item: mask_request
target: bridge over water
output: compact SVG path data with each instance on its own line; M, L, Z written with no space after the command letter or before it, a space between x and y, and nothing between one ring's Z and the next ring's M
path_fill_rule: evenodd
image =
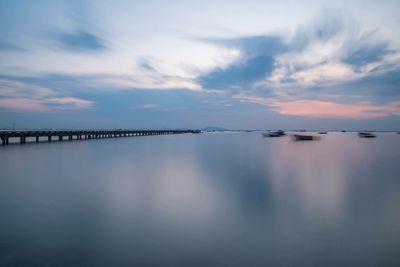
M4 146L10 143L10 139L16 139L22 144L29 142L37 142L45 141L50 142L54 140L62 141L67 140L97 139L106 138L126 137L139 136L162 135L173 134L200 133L200 130L180 129L176 130L50 130L44 131L40 130L6 131L0 131L0 138Z

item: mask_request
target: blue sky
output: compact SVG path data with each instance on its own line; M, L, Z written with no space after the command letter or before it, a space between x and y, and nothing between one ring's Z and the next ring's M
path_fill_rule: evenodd
M238 129L253 128L373 129L400 130L400 22L398 1L254 1L62 1L39 0L35 1L1 0L0 5L0 127L43 128L200 128L212 125Z

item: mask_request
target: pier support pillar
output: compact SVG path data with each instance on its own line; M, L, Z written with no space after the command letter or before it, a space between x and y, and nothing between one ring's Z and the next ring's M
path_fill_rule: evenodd
M51 142L52 138L51 136L48 136L48 142Z
M39 141L39 136L36 136L36 143L40 142Z
M21 136L20 139L20 143L23 144L21 143L26 143L26 137Z
M59 141L63 141L63 136L59 136Z

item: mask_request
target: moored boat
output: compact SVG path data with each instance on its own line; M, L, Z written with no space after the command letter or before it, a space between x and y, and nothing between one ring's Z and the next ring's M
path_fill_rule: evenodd
M285 135L285 132L281 130L277 130L279 131L270 131L267 133L266 133L261 134L265 137L280 137Z
M297 141L307 141L316 140L317 138L316 136L308 135L304 135L294 134L294 139Z
M322 131L318 132L318 134L327 134L327 132L325 131Z
M375 138L376 136L376 135L369 132L360 132L358 133L359 137L366 138Z

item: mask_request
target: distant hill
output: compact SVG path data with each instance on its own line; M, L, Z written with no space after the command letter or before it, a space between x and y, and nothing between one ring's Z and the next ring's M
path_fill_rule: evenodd
M228 129L221 127L212 126L208 126L208 127L203 128L200 130L208 132L215 131L228 131Z

